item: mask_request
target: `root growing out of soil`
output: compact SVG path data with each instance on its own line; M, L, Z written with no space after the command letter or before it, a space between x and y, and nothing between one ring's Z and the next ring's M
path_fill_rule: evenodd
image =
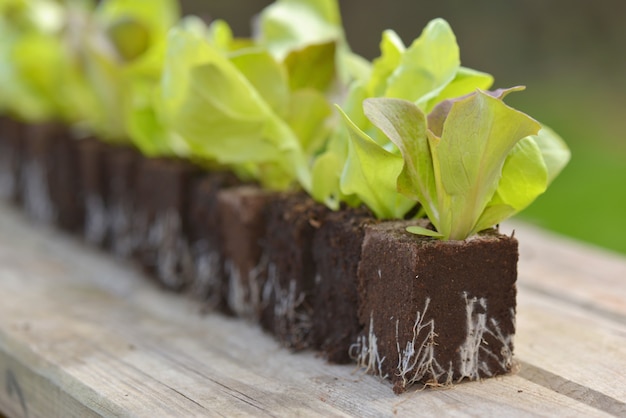
M191 251L193 262L193 274L190 289L190 294L204 299L210 309L218 306L221 302L221 286L223 277L223 273L221 269L221 258L219 252L215 250L211 250L206 240L199 240L192 245Z
M250 270L246 278L242 277L240 270L231 260L226 260L225 267L225 271L228 278L228 304L231 310L238 316L254 321L258 321L262 305L261 294L261 290L264 284L264 276L268 269L268 264L267 257L262 256L257 266Z
M187 277L191 277L193 268L193 263L189 247L182 233L182 224L180 216L177 211L170 209L158 214L148 230L146 243L147 241L148 248L155 249L156 275L165 286L172 288L179 288L186 283Z
M453 368L451 363L447 370L442 367L436 359L435 355L436 337L434 318L426 321L425 318L431 300L427 297L422 311L417 311L413 329L412 341L407 341L404 348L400 348L399 331L398 333L399 320L396 321L396 343L398 354L398 371L397 375L403 380L399 383L403 389L416 382L425 382L428 384L440 385L443 380L443 386L452 383Z
M427 319L431 299L427 297L422 310L417 310L411 337L407 342L401 341L400 322L396 319L396 346L398 357L398 362L395 373L399 380L395 380L394 392L403 392L410 384L419 383L428 386L447 386L464 379L477 380L483 377L489 377L510 370L512 364L513 336L504 334L498 321L488 315L488 300L483 297L470 297L466 291L461 294L464 301L466 334L463 343L455 349L459 356L442 364L437 352L438 345L435 318ZM364 371L384 378L382 365L385 359L378 351L377 337L374 333L373 311L370 317L369 333L361 335L350 348L350 355ZM509 314L514 318L514 307ZM486 340L492 341L490 345Z
M268 279L264 287L262 301L264 307L271 301L272 294L274 297L274 304L273 308L274 320L274 332L281 344L287 347L299 350L309 347L309 338L312 328L312 307L306 303L306 293L302 291L298 291L298 285L295 279L289 280L287 288L283 288L277 275L276 268L272 262L268 267Z
M500 366L501 370L509 370L512 364L512 335L504 335L496 319L487 317L487 302L486 298L471 297L464 291L463 296L466 306L467 333L465 342L461 346L459 351L460 359L460 380L466 378L473 380L477 380L484 376L493 376L494 372L490 368L485 360L485 356L495 359ZM495 353L485 340L485 335L492 335L502 346L500 353ZM511 316L513 319L514 313L512 308Z
M373 312L370 317L369 331L367 335L362 335L358 337L356 342L351 345L349 349L349 354L352 359L356 361L358 367L364 370L364 373L372 374L384 379L389 376L383 374L382 365L385 360L385 357L381 357L378 351L377 338L374 333Z

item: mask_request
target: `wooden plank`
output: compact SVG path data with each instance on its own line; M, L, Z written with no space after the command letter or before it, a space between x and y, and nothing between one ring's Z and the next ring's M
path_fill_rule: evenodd
M587 310L592 310L620 322L626 322L626 287L623 282L626 275L626 257L555 234L539 230L535 227L513 222L502 228L507 231L515 230L520 243L519 281L521 286L560 300L566 300Z
M465 383L446 390L412 391L401 396L393 395L389 384L355 371L353 366L328 365L313 353L290 354L252 324L215 314L201 316L199 304L159 290L128 265L52 231L27 224L21 216L0 205L0 410L11 416L199 416L405 416L434 414L454 416L497 415L535 416L558 411L559 415L607 416L623 414L626 382L618 372L626 367L624 324L604 312L618 315L609 303L595 302L596 310L585 309L574 296L559 299L539 286L543 281L524 272L519 294L517 358L521 366L518 374L476 383ZM538 232L529 230L530 239L544 240ZM556 261L551 257L533 263L549 265ZM593 353L607 352L603 359Z

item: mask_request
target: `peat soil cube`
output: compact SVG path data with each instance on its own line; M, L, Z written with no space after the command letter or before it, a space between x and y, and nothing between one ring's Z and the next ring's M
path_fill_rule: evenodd
M108 229L108 213L106 205L107 198L106 193L106 182L105 159L107 149L107 145L92 137L80 140L77 145L78 146L79 176L81 182L82 196L84 200L84 218L83 235L85 240L90 243L97 246L104 246L107 238Z
M63 125L51 123L44 123L35 125L28 125L24 132L25 147L24 152L24 162L21 173L23 202L27 213L34 219L45 224L55 224L68 231L78 231L82 229L84 212L82 201L78 170L78 155L76 140L72 138L68 129Z
M267 278L267 259L263 253L262 243L265 238L266 232L265 212L268 203L276 194L251 185L245 185L223 190L218 193L218 201L225 270L228 282L227 299L228 309L236 315L254 321L258 321L261 313L261 293Z
M313 300L316 271L313 256L313 241L315 233L323 223L328 210L325 206L317 203L303 193L284 193L269 202L267 212L267 225L268 231L264 244L264 249L268 262L267 279L262 294L262 310L261 323L264 328L274 335L283 346L296 350L304 349L312 346L313 313Z
M57 225L66 231L81 234L83 229L85 208L80 178L78 147L78 140L73 137L67 128L61 127L57 134L52 151L51 197L57 213Z
M207 309L228 312L226 300L228 287L224 266L224 258L222 250L222 243L218 202L218 195L219 191L229 187L233 187L239 183L237 179L231 172L211 172L198 175L191 179L190 201L187 214L188 226L186 234L193 264L190 280L189 291L192 296L204 302Z
M390 379L396 393L403 392L409 384L444 385L465 379L474 380L507 373L511 370L515 324L518 247L516 239L490 231L462 241L442 241L415 236L405 231L406 222L385 222L380 224L366 226L358 272L359 282L359 320L366 329L353 348L359 364L371 372Z
M20 176L23 153L23 147L24 141L23 137L24 125L20 122L6 116L0 116L0 198L9 202L17 204L21 203L20 182Z
M314 313L312 318L314 347L321 349L324 356L329 362L343 364L351 361L349 350L351 345L356 340L362 329L358 319L357 270L361 255L361 250L364 234L364 225L376 222L369 211L365 209L346 209L329 213L315 235L313 243L313 254L316 270L313 309Z
M115 256L122 258L130 258L134 253L138 244L133 223L136 204L136 192L137 172L140 160L144 157L133 147L121 145L108 145L105 151L105 194L106 198L105 205L107 209L106 221L108 238L105 244Z
M138 169L137 191L137 201L134 220L138 240L137 257L144 270L155 277L166 288L179 291L185 288L191 275L192 263L188 242L184 232L187 228L185 224L188 210L191 179L198 169L186 161L162 158L143 158Z

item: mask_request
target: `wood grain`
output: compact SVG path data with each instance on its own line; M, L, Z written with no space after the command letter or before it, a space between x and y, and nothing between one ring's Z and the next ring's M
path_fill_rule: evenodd
M125 262L121 262L54 231L31 224L14 211L0 205L0 411L10 417L135 416L356 416L360 417L445 415L450 416L626 416L626 323L625 260L521 225L514 224L521 246L517 347L518 372L506 377L458 385L450 389L411 391L401 396L394 395L389 384L355 370L353 366L328 365L313 352L290 354L252 324L215 314L201 315L201 307L194 302L159 290Z

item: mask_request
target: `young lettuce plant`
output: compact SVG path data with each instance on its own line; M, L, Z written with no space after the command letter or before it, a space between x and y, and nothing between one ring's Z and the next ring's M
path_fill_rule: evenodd
M310 157L318 151L327 136L327 121L332 113L326 94L334 86L336 69L336 48L342 41L336 1L284 0L275 3L261 13L258 37L247 42L235 42L226 23L216 21L208 28L203 29L200 22L175 28L170 34L168 58L161 86L163 102L171 127L188 145L192 155L225 164L258 180L267 188L281 190L293 187L295 180L303 190L311 190ZM297 30L301 27L310 27L305 36Z
M342 108L347 117L386 151L399 155L397 148L387 138L379 132L363 113L362 103L366 98L377 97L388 97L404 99L413 102L424 112L428 112L440 101L470 93L476 89L487 89L493 84L493 79L490 75L461 66L459 48L454 34L447 22L441 19L435 19L427 25L420 36L407 48L395 32L388 30L383 32L380 45L381 55L375 60L367 71L361 71L350 86L346 99L342 101ZM315 198L326 203L329 207L337 208L342 200L354 205L358 203L357 192L351 189L348 182L342 181L347 187L341 187L342 171L349 176L350 170L343 171L349 159L347 154L356 152L350 148L348 132L346 126L340 126L332 137L325 152L316 159L313 169L314 188L313 193ZM403 216L415 203L401 195L394 199L381 196L382 201L395 201L396 206L385 213L386 217L398 218ZM395 186L388 191L390 196L395 194ZM360 156L367 161L369 155ZM380 190L377 194L386 194Z
M428 115L413 102L400 99L372 98L364 101L364 113L373 124L398 148L400 155L387 151L346 117L351 133L352 145L355 150L349 163L358 168L355 174L346 174L344 187L359 194L365 203L374 202L372 209L379 217L389 217L393 203L387 203L389 186L394 183L400 195L420 204L436 231L415 226L406 228L411 232L447 240L461 240L495 225L525 208L544 191L569 160L569 150L558 136L525 114L506 105L502 100L508 93L522 89L518 87L490 92L480 90L465 96L440 102ZM389 176L385 179L359 173L371 171ZM382 196L378 188L382 184L387 192ZM385 167L383 172L377 171L379 167Z
M83 44L86 66L86 75L97 99L97 105L87 120L92 129L104 139L115 142L128 142L130 138L142 151L149 155L168 152L168 145L163 143L160 132L151 130L149 123L152 94L162 72L168 30L179 20L179 9L177 0L157 0L149 2L138 0L105 0L100 3L94 12Z
M3 0L0 4L0 57L3 63L0 73L0 84L2 92L1 105L8 112L22 119L33 122L60 120L71 124L83 119L86 111L93 102L85 80L80 70L80 61L72 33L81 27L90 9L90 2L78 0L64 5L52 0L34 0L26 2L22 0ZM63 94L58 93L59 86L63 86Z

